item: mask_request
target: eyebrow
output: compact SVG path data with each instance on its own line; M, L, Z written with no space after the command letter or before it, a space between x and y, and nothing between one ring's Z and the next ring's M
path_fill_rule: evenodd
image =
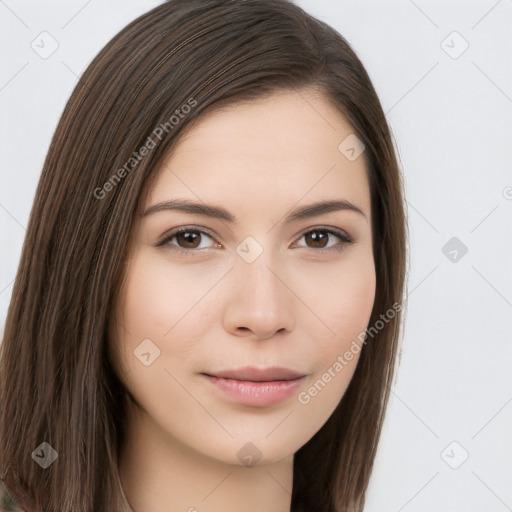
M216 219L224 220L237 225L237 217L222 207L184 199L175 199L156 204L148 208L141 216L144 217L159 212L172 210L201 215ZM364 212L359 207L344 199L337 200L326 200L310 204L299 208L293 211L285 218L284 222L289 223L337 211L344 210L353 211L361 215L368 220Z

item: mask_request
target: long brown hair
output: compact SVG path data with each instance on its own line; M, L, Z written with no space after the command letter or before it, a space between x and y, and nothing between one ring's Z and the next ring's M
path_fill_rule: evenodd
M402 180L386 119L368 75L358 57L340 34L287 0L169 0L130 23L103 48L83 74L65 108L49 148L36 193L6 321L0 357L0 448L1 476L26 511L121 511L124 503L119 485L118 458L122 446L127 394L113 370L107 350L112 308L123 279L130 234L134 219L158 169L182 135L208 112L283 90L301 91L310 86L322 92L345 117L365 147L364 156L370 184L374 257L377 278L376 295L369 325L383 324L361 349L360 358L348 390L325 425L295 454L292 511L361 511L370 477L393 377L402 323L401 307L383 323L382 316L403 300L406 284L406 222ZM59 459L44 470L31 455L44 441L54 449Z

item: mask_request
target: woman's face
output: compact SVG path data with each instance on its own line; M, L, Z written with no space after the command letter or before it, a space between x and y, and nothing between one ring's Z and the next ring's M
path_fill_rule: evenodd
M235 464L271 463L293 454L324 425L345 393L359 359L358 337L367 327L373 305L376 285L372 246L370 194L363 157L354 143L351 126L323 96L305 91L281 93L206 116L180 142L161 170L143 211L147 212L135 226L133 249L115 312L114 357L118 375L134 397L147 425L183 446L217 460ZM321 211L310 206L325 201L347 202L360 210L346 208ZM245 366L261 371L279 367L292 372L243 373ZM177 207L152 207L170 202L195 204L187 210ZM223 372L232 372L231 378L211 378ZM175 229L184 227L186 232L175 235Z

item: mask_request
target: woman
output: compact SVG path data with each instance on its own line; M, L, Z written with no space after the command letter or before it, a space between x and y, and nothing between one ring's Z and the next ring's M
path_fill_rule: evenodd
M371 81L355 53L338 33L286 0L170 0L132 22L107 44L82 76L67 105L52 140L39 183L10 304L0 355L0 418L1 478L24 510L119 511L195 510L362 511L395 368L405 284L406 228L402 182L387 123Z

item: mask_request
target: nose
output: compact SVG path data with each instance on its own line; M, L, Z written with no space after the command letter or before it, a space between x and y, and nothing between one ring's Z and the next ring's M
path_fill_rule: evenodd
M223 318L224 328L233 335L245 337L253 337L259 340L264 340L293 331L295 324L296 307L299 301L293 291L293 283L289 283L290 279L290 274L277 265L273 259L266 256L266 250L254 262L248 263L241 258L237 258L228 278L229 282L228 300L226 301Z

